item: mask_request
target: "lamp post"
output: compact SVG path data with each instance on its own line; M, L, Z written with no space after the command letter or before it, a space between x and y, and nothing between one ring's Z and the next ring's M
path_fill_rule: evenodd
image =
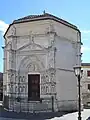
M81 86L80 85L81 73L81 66L75 66L74 69L75 74L78 79L78 120L81 120L81 95L80 92L81 94L80 88Z

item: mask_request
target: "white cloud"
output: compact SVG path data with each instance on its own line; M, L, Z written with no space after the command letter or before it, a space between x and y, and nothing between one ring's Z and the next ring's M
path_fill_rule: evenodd
M4 34L7 29L9 25L4 22L5 21L0 20L0 32L2 32Z
M83 41L88 41L90 39L88 38L82 38Z
M82 43L84 44L88 42L89 42L90 39L88 38L83 38L82 36Z
M82 54L84 52L90 52L90 47L82 46L81 49Z
M90 32L90 30L81 30L81 33L89 34Z

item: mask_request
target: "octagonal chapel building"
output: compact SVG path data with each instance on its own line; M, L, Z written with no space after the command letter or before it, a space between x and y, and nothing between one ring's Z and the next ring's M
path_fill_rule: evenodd
M9 110L18 111L24 111L28 112L39 111L56 111L77 110L78 93L77 88L77 79L74 74L73 66L77 65L81 65L81 35L79 29L75 26L69 23L68 22L48 13L45 13L41 15L30 15L13 21L9 26L4 36L5 40L4 55L4 64L3 87L3 95L4 107Z

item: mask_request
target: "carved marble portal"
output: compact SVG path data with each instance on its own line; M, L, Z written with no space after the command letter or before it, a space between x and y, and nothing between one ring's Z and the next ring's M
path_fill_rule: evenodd
M9 76L8 80L9 78L8 85L8 93L9 93L15 97L19 96L22 97L28 97L28 73L38 73L36 72L40 73L40 94L43 95L54 95L56 92L56 83L55 79L56 75L54 65L55 67L55 51L55 50L53 49L49 50L49 52L47 52L46 56L48 62L48 66L46 70L45 65L45 63L42 58L43 58L43 55L36 55L34 54L26 56L23 56L22 59L20 59L19 60L19 56L20 58L22 57L18 55L19 63L18 67L17 72L13 73L12 70L10 73L9 71L8 78ZM14 58L14 56L12 60L16 59ZM13 54L9 54L11 55ZM11 56L10 57L11 60Z
M52 51L49 55L49 63L51 63L51 65L53 65L53 66L48 66L50 67L47 69L45 69L45 65L44 65L43 61L40 60L40 58L38 58L38 56L33 55L24 57L21 61L17 73L15 73L11 71L8 74L8 78L9 80L8 85L9 89L8 91L11 95L15 97L19 96L22 97L26 97L24 96L28 97L28 73L32 73L39 72L40 74L40 91L41 95L52 95L56 93L56 83L55 79L56 75L55 77L56 74L55 69L52 67L54 66L54 62L53 58L54 56L54 52Z

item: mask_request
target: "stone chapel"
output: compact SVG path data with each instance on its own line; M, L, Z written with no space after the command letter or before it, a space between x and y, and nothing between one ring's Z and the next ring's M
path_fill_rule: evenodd
M4 107L9 110L20 111L27 111L31 112L36 111L52 111L50 110L59 111L66 111L77 110L78 97L77 84L77 79L75 75L74 74L73 66L77 65L81 65L81 34L79 29L74 25L60 18L55 16L48 13L44 13L41 15L30 15L13 21L9 26L4 36L5 42L5 46L3 47L4 53L4 62L3 85L3 95Z

